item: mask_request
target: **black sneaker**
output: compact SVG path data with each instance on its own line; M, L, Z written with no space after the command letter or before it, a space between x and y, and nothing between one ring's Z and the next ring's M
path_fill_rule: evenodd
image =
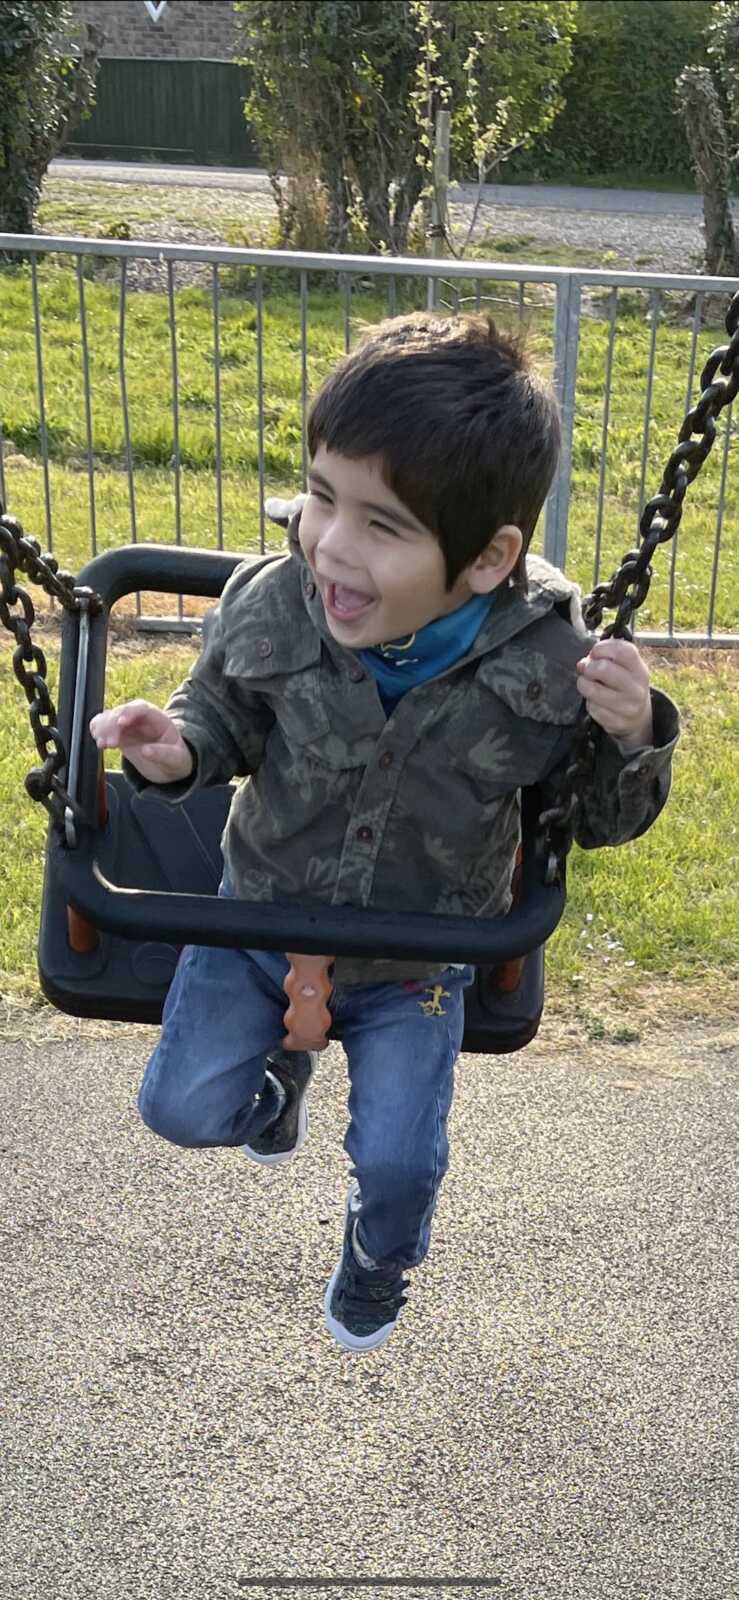
M409 1282L400 1267L392 1264L368 1267L360 1264L354 1249L354 1232L361 1209L361 1200L358 1182L352 1179L347 1202L344 1244L341 1257L327 1287L324 1302L325 1319L328 1330L341 1346L353 1352L379 1347L390 1337L406 1299L404 1292Z
M267 1057L268 1065L267 1075L283 1093L284 1099L279 1114L249 1143L239 1147L248 1158L260 1164L272 1166L287 1165L304 1145L308 1129L308 1115L306 1097L318 1055L313 1052L275 1050Z

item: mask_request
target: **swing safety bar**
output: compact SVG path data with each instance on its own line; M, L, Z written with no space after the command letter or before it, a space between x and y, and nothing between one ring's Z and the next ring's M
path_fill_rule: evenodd
M322 955L329 949L336 955L497 965L525 955L545 943L556 927L564 909L564 884L544 882L544 864L536 848L535 836L524 827L521 878L521 903L504 916L475 918L337 906L305 901L248 902L226 897L125 888L109 882L96 860L96 834L82 829L76 849L61 848L55 853L54 870L69 906L98 929L125 938L145 937L156 942L254 948Z
M118 886L107 878L99 863L105 826L99 815L100 756L89 730L90 718L103 708L109 610L121 596L138 591L189 594L217 599L231 573L246 559L256 571L278 557L138 544L100 554L81 571L78 581L101 597L104 606L88 620L86 673L78 673L79 615L65 613L59 696L59 729L67 739L73 725L76 695L84 695L84 718L77 711L76 726L83 728L78 755L74 847L57 835L50 841L56 874L69 906L98 929L126 938L142 937L179 946L192 943L228 947L246 946L314 955L369 957L495 965L529 954L545 943L560 921L565 901L564 874L547 884L548 853L538 822L539 803L535 790L522 792L522 850L520 899L508 914L492 918L455 916L330 905L310 900L251 902L210 894L169 892Z

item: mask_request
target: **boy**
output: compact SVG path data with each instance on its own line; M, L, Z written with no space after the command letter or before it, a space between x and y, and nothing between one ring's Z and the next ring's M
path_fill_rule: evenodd
M299 896L318 902L477 915L506 911L518 834L520 785L546 783L568 754L583 699L598 725L595 776L582 800L576 837L586 847L623 842L648 828L666 801L678 717L669 699L654 690L636 646L620 639L589 645L573 585L558 570L525 554L556 468L560 432L555 402L518 345L483 318L447 319L418 314L381 323L328 379L310 411L310 490L289 527L290 552L247 582L238 568L204 622L202 655L163 711L140 701L101 713L90 724L99 747L120 746L131 782L152 785L175 804L197 785L239 779L224 836L223 893L254 901ZM353 1164L342 1253L325 1294L328 1331L348 1350L376 1348L392 1334L409 1284L404 1272L425 1258L440 1184L448 1164L447 1121L471 967L399 961L339 959L333 972L332 1031L346 1050L350 1082L347 1152ZM307 1130L306 1094L315 1062L308 1052L281 1052L287 960L272 952L188 947L182 953L165 1007L161 1039L146 1069L138 1104L147 1126L183 1147L237 1146L255 1161L277 1166L296 1155Z

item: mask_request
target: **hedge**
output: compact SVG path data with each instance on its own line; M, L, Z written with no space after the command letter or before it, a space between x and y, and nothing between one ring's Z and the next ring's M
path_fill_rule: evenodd
M685 134L674 108L674 81L685 64L707 64L704 32L712 11L711 0L581 0L571 68L561 87L567 103L546 138L510 161L501 176L510 181L617 179L631 173L634 178L674 179L691 185L692 173Z

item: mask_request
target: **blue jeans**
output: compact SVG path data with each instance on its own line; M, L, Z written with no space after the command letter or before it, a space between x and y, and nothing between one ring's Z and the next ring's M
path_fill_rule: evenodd
M349 1124L344 1142L362 1197L360 1240L371 1258L408 1267L418 1264L428 1252L431 1223L442 1179L448 1167L447 1119L452 1099L454 1063L461 1047L464 1022L464 988L473 980L473 968L448 969L439 982L388 983L334 988L331 998L332 1037L340 1040L347 1055L350 1085ZM284 955L267 951L189 946L184 948L165 1004L161 1038L148 1063L137 1103L146 1126L184 1148L240 1146L259 1133L277 1112L276 1096L265 1074L267 1054L282 1042L287 999L282 986L289 965Z

